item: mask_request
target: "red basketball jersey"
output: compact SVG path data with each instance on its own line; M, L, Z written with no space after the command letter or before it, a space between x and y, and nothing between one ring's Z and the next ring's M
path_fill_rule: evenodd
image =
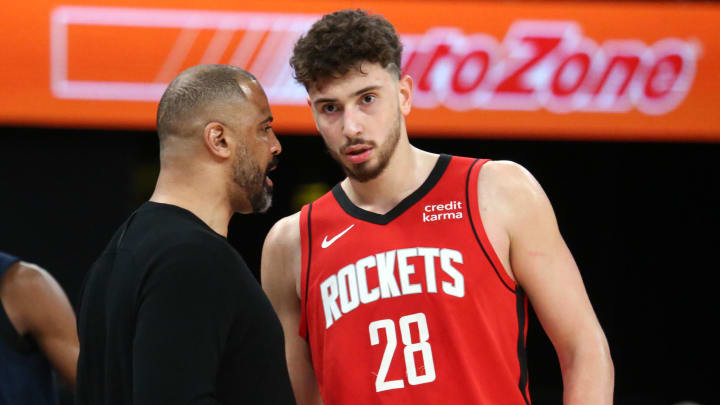
M330 192L302 209L300 218L302 253L301 297L302 307L300 335L308 340L317 379L325 405L346 404L529 404L525 350L527 316L525 295L507 274L488 240L479 216L477 197L477 174L486 161L441 155L428 178L418 189L385 215L365 211L352 203L339 185Z

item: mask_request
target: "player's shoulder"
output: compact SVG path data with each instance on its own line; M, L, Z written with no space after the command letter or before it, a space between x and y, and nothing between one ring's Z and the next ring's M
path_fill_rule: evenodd
M496 207L496 212L502 212L513 217L523 217L531 212L535 212L535 208L546 204L547 196L542 188L530 171L518 163L510 161L489 161L481 169L477 179L478 197L481 205L487 207Z
M46 289L52 286L56 283L52 276L44 269L36 264L23 261L19 261L14 263L9 267L0 284L3 290L8 290L29 295Z
M530 175L530 172L520 164L509 160L488 160L484 165L481 172L492 175L506 177L504 176L509 176L513 178L520 177L524 177Z
M480 206L492 214L493 218L505 223L505 226L520 229L524 229L539 219L552 217L552 209L548 198L541 186L532 174L521 165L510 161L487 162L478 176L478 199Z
M478 185L480 189L485 188L496 192L513 194L531 192L539 186L536 180L529 170L516 162L505 160L491 160L484 165L478 176Z
M299 211L291 215L282 218L273 225L265 239L265 249L280 248L285 248L298 245L300 242L300 220L301 212Z
M61 288L55 279L43 268L35 264L22 261L18 261L11 266L0 281L0 295L3 299L4 308L17 332L23 334L47 314L51 312L57 305L59 296L65 296Z
M299 280L301 261L301 242L300 219L301 213L297 212L276 222L267 235L263 246L261 264L261 277L263 288L269 291L280 286L286 286L288 291L295 290L297 280Z

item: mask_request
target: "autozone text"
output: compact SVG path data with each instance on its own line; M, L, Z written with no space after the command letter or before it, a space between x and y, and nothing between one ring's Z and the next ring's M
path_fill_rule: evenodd
M351 312L362 304L367 304L378 300L425 292L430 293L437 293L441 291L446 294L461 298L465 296L464 276L455 266L463 263L463 257L460 251L445 248L423 247L415 247L388 251L365 257L342 268L320 283L319 287L323 305L327 329L344 314ZM377 273L378 286L368 286L368 273L372 271ZM415 265L408 263L408 259L421 256L424 269L416 269ZM436 259L439 259L439 270L443 272L445 281L438 282ZM424 280L425 284L417 283L420 279Z
M578 111L625 112L636 109L645 114L665 114L675 109L687 96L694 83L698 59L703 51L700 40L658 36L650 38L648 44L637 38L623 37L598 40L585 36L579 23L572 21L535 20L518 20L511 24L503 39L484 33L466 33L456 27L432 27L422 33L399 33L403 46L402 70L414 78L414 107L424 109L440 107L458 111L478 109L493 110L547 110L558 113ZM180 63L228 63L252 71L263 85L272 105L305 105L307 96L305 88L295 82L288 61L296 40L320 16L296 13L225 12L194 10L139 9L122 7L59 6L52 11L50 45L51 89L56 98L104 100L157 101L166 87L164 83L179 73ZM175 47L166 51L166 58L153 82L101 80L71 80L66 73L72 71L68 27L77 24L91 26L114 26L136 29L166 26L175 30L178 36ZM212 39L202 52L192 52L188 26L214 31Z
M480 33L467 35L455 28L433 28L423 35L403 35L404 51L403 72L412 76L416 86L414 102L418 108L432 108L443 106L456 110L483 109L512 110L535 110L543 108L560 113L575 111L624 112L636 108L645 114L664 114L674 109L686 96L693 83L700 44L676 38L663 38L649 46L637 39L614 39L598 44L592 39L584 36L579 25L573 22L519 20L510 27L502 44L487 34Z

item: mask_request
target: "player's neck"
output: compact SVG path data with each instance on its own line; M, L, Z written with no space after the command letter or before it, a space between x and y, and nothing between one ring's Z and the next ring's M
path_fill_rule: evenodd
M400 144L388 163L384 171L375 179L365 182L360 182L347 177L341 185L349 199L357 206L367 211L384 214L391 210L400 202L422 185L429 175L437 161L438 155L423 151L414 147L408 143Z
M211 180L213 176L208 176L201 170L160 170L156 187L149 201L174 205L186 209L194 214L214 231L223 236L227 237L229 221L233 213L226 189L223 185Z

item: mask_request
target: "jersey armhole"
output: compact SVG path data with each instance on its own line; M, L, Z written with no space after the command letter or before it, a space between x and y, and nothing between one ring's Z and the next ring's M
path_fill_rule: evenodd
M515 293L516 287L516 283L511 279L498 256L487 235L480 214L478 196L478 178L480 171L484 165L490 159L478 159L473 162L468 172L466 187L466 198L469 209L470 222L477 242L500 280L509 291Z
M16 328L12 323L2 301L0 301L0 340L5 341L8 346L17 353L26 354L38 349L36 343L30 334L24 336L19 334ZM13 265L20 263L20 259L0 252L0 259L3 263L0 263L4 268L0 268L0 281L5 277L7 273Z
M302 207L299 220L301 245L301 261L300 284L300 298L301 312L298 332L299 336L305 339L309 342L309 329L307 323L307 301L308 297L307 284L309 280L309 270L311 255L311 227L310 220L312 207L312 203Z

